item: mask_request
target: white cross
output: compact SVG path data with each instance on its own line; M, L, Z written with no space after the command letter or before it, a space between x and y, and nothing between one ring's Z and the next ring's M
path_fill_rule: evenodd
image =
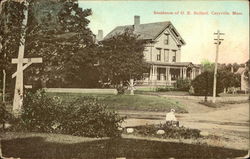
M21 43L19 47L18 58L16 59L12 59L12 62L13 64L17 64L17 70L12 76L12 78L16 77L15 90L14 94L13 109L14 115L19 116L22 108L23 102L23 71L29 66L33 63L42 63L42 58L24 58L25 39L26 33L26 29L28 17L28 9L25 9L24 12L24 18L22 24L22 28L24 31L24 32L21 36L20 43ZM28 5L29 5L27 1L25 1L25 6L28 7ZM16 1L20 2L23 0L18 0ZM23 65L24 64L26 65Z

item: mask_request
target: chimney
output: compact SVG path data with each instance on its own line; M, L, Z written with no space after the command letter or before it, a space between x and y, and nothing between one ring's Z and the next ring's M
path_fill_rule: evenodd
M137 29L140 24L140 16L135 15L134 18L134 30L138 30Z
M103 40L103 30L98 30L97 39L96 37L97 41L99 41Z

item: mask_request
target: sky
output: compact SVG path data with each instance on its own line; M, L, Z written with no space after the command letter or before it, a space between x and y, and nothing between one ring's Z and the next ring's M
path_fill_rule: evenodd
M180 34L186 43L181 49L181 62L192 62L198 64L205 60L215 61L216 47L214 39L217 37L213 34L218 30L226 34L221 37L223 40L219 48L219 54L218 63L245 63L249 58L249 1L79 1L80 7L84 9L88 8L92 9L93 14L87 18L90 20L89 27L95 35L99 30L103 30L104 36L107 34L117 26L126 25L133 25L134 21L134 16L136 15L140 16L140 24L146 23L166 21L171 21L171 22ZM174 14L153 14L156 12L171 12ZM200 14L194 14L194 12L198 12L208 13L204 15ZM237 12L237 15L233 15L232 12ZM191 15L187 15L187 11L191 13ZM224 15L226 11L230 15ZM184 14L180 14L183 10ZM215 15L212 13L218 13Z

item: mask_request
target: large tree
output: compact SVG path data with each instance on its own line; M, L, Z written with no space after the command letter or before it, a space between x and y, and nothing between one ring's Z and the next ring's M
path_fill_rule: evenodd
M127 85L130 78L136 80L142 78L143 72L145 72L146 65L144 61L143 54L145 41L139 40L137 35L133 34L132 31L127 29L124 33L115 35L111 38L102 41L102 46L98 56L100 57L99 61L99 65L98 67L100 71L101 75L101 80L104 84L106 82L116 87L120 85Z
M29 73L32 78L27 80L33 81L37 80L39 84L41 82L43 86L54 87L66 87L68 83L73 83L72 79L66 77L71 70L69 68L73 63L70 61L80 54L84 54L84 51L88 51L89 47L93 46L94 41L92 32L88 27L89 21L86 17L92 14L91 9L82 10L78 5L77 1L74 0L70 1L62 0L58 2L50 0L41 1L37 0L32 0L30 4L30 10L27 34L26 55L30 57L39 56L43 57L43 64L29 69Z
M4 0L6 1L1 1L0 8L0 71L1 69L0 75L1 87L3 90L3 94L5 94L5 87L7 86L8 90L13 90L9 88L13 87L12 86L10 81L14 81L11 79L11 75L14 70L14 68L12 64L11 63L11 59L18 56L17 55L18 50L20 43L20 38L22 33L21 28L22 21L24 16L23 11L25 7L24 7L23 3L19 3L14 1L7 0L9 1Z
M11 64L11 58L16 58L20 42L21 28L21 24L24 17L23 10L28 9L28 21L26 31L25 53L25 57L43 57L43 63L34 65L25 70L24 81L33 84L39 84L44 86L57 87L63 87L68 83L73 83L71 79L66 77L69 70L69 62L81 53L83 54L94 45L94 37L91 31L88 27L89 21L86 17L92 14L91 9L82 10L78 5L77 0L66 1L68 0L28 0L29 5L26 9L24 3L22 3L11 1L6 1L1 9L0 24L1 22L0 37L1 46L0 53L1 58L0 65L1 69L7 70L7 82L11 81L11 74L15 71L16 66Z

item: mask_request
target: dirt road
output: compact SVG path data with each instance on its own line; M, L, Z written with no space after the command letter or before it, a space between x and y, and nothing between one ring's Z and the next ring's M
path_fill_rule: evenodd
M189 113L185 114L176 114L177 117L181 124L186 127L199 129L210 137L206 142L207 143L213 145L232 148L237 149L249 149L249 103L233 104L226 104L219 108L212 108L199 104L199 100L189 99L184 99L180 98L179 100L185 107ZM123 124L124 127L141 125L150 124L155 124L164 123L165 113L167 112L149 112L127 111L123 111L119 113L127 116L128 118Z

